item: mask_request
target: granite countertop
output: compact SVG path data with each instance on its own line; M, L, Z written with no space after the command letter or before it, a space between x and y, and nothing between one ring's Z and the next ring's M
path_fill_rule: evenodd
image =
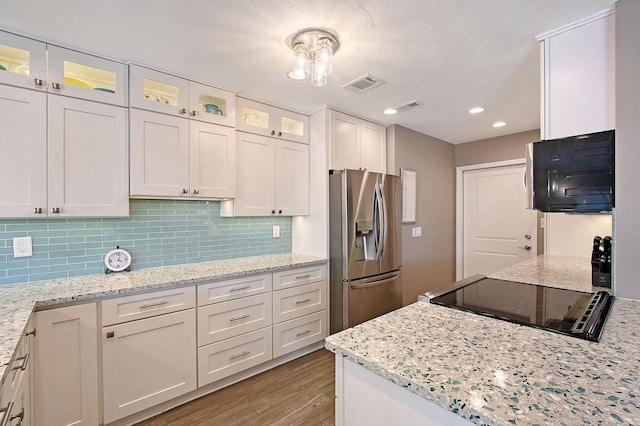
M103 298L126 295L137 292L189 285L210 281L316 265L325 263L326 259L312 256L293 254L277 254L188 264L138 270L126 273L93 275L70 278L0 286L0 377L4 377L4 373L23 331L27 321L33 310L48 309L77 303L95 301Z
M479 425L576 425L640 425L640 301L616 299L599 343L587 341L420 301L368 322L328 337L324 343L328 349L349 359L378 375ZM580 290L591 290L590 277L584 276L584 261L588 265L589 259L542 256L491 275L495 278L558 286Z

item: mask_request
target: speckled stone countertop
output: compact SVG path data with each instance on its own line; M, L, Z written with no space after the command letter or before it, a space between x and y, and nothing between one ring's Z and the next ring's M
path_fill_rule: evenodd
M328 349L349 359L378 375L479 425L640 425L640 301L616 299L599 343L587 341L420 301L368 322L328 337L324 343ZM590 290L590 276L585 283L583 260L588 264L589 259L542 256L490 276L496 278L549 285L557 278L559 287Z
M316 265L325 263L326 259L310 256L294 254L277 254L189 264L138 270L127 273L93 275L71 278L0 286L0 377L4 377L4 373L32 311L83 302L95 301L104 298L124 295L144 291L189 285L210 281Z

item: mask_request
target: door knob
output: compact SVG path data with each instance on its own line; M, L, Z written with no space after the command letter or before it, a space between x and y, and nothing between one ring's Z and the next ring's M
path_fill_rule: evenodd
M528 251L531 250L532 247L530 245L526 245L525 244L524 249Z

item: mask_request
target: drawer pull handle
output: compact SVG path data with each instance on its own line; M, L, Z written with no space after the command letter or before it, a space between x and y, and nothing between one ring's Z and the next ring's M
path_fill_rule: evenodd
M228 358L231 360L237 359L238 358L243 357L250 354L250 352L249 351L245 351L241 353L236 355L232 355Z
M17 366L12 367L12 370L22 370L22 371L26 370L28 364L29 358L29 353L28 353L24 355L24 356L16 358L15 362L16 361L21 361L20 365L15 365Z
M297 305L300 304L306 303L311 301L311 299L307 298L308 299L301 300L296 302Z
M312 332L308 329L306 330L305 331L296 333L296 337L299 337L304 336Z
M9 402L7 406L3 408L0 408L0 414L2 414L2 419L0 422L0 426L4 426L8 424L9 417L8 419L8 417L11 410L13 406L13 402Z
M28 336L33 335L35 338L36 334L36 329L34 328L33 330L26 333L25 332L25 336Z
M138 308L143 309L153 307L157 307L161 306L166 305L170 302L166 301L159 301L161 302L146 304L142 305Z
M9 422L11 422L16 419L19 419L19 422L14 426L18 426L21 425L24 418L24 407L22 407L20 412L17 414L10 417L9 418Z
M250 317L250 315L246 314L239 317L232 317L230 320L230 322L232 322L241 320L246 319Z
M106 338L111 338L115 337L115 332L113 331L108 331L106 334Z
M240 291L244 291L247 290L251 288L250 286L245 286L241 287L233 288L229 289L230 294L231 293Z
M297 276L296 279L297 280L306 279L311 277L311 274L306 274L308 275Z

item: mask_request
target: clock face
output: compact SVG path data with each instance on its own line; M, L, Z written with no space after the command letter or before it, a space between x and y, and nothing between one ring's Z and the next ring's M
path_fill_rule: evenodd
M110 270L116 272L122 271L129 267L131 263L131 255L125 250L119 248L112 250L106 254L105 259L105 266Z

